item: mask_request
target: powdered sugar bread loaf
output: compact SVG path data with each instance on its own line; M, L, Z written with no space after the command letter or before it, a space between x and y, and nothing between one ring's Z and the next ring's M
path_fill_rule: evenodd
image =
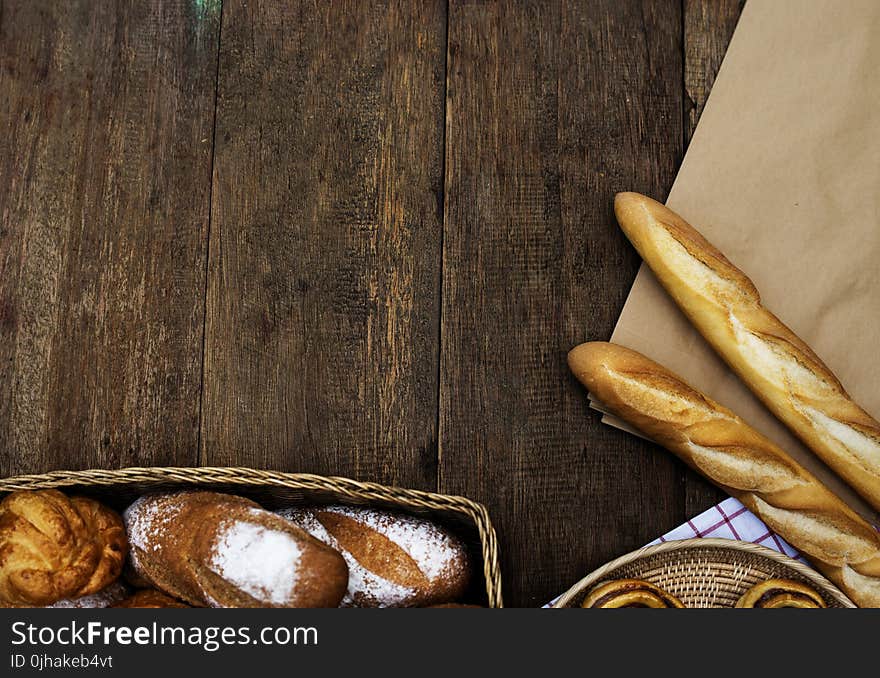
M129 507L124 515L131 547L131 566L134 584L153 586L195 606L228 607L337 607L344 594L348 578L347 567L341 555L290 522L242 497L210 492L184 492L142 497Z
M744 382L781 421L871 504L880 511L880 424L852 400L836 377L807 344L762 305L761 298L753 282L681 217L656 201L635 193L622 193L615 198L615 212L622 229L665 288L697 329Z
M465 591L469 576L469 568L465 546L454 535L428 521L409 516L371 509L340 506L287 509L279 513L343 554L349 568L349 582L343 605L363 607L385 607L418 606L453 601Z
M880 534L789 455L733 413L693 388L667 369L632 350L602 341L579 345L569 353L568 362L575 375L609 410L667 449L737 499L779 535L791 543L860 607L880 607Z

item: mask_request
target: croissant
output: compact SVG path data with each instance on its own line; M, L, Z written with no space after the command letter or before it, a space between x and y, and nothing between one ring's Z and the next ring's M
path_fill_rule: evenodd
M117 513L94 500L83 497L68 497L56 490L14 492L0 501L0 604L6 607L46 606L63 599L76 598L99 592L119 577L127 552L127 543L122 519Z

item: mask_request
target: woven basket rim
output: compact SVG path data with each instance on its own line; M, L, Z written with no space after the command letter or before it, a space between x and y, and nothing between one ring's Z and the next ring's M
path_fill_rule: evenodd
M819 572L787 555L762 545L744 541L712 537L714 538L693 538L678 540L671 540L643 547L608 562L591 572L568 589L551 607L556 609L567 608L573 600L584 594L586 589L593 586L610 572L638 560L665 553L701 549L735 551L763 557L788 567L811 582L815 586L844 607L849 608L857 607L845 594Z
M328 476L310 473L296 473L246 467L184 467L163 466L159 467L130 467L118 469L57 470L39 474L25 474L0 479L0 494L14 491L86 486L132 485L147 482L165 482L195 485L210 483L257 487L285 487L289 489L334 492L354 499L383 501L417 509L449 511L464 515L472 520L480 538L483 563L483 574L486 582L489 607L503 608L498 540L487 509L484 505L466 497L385 485L370 481L361 481L339 476Z
M114 469L59 470L38 474L25 474L0 478L0 492L9 492L38 486L42 489L89 484L132 484L143 481L166 480L180 482L227 482L231 484L276 484L283 486L289 482L297 481L330 487L338 485L357 491L398 494L415 499L425 499L485 510L483 505L466 497L381 484L371 481L361 481L346 477L235 466L226 467L210 466L191 467L161 466L157 467L129 467Z

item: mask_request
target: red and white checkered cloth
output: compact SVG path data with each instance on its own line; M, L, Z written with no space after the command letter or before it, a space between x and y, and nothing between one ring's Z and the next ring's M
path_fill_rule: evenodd
M806 563L796 550L779 536L774 533L759 519L734 498L728 498L651 542L651 545L668 541L708 537L732 539L759 544L790 556ZM554 599L544 607L550 607L555 601Z
M707 537L732 539L759 544L806 562L795 549L779 536L774 533L759 519L734 498L728 498L650 543L655 544L668 541Z

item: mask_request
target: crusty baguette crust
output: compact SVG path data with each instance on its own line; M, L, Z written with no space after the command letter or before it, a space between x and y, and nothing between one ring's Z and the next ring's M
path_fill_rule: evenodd
M880 424L853 401L833 373L803 341L762 305L760 295L751 280L683 219L660 203L636 193L620 193L615 200L615 212L622 229L661 283L698 330L745 383L779 419L874 507L880 511Z
M575 375L610 411L674 453L695 470L736 498L802 553L858 605L864 607L880 607L880 534L779 447L753 429L735 414L694 389L664 367L629 349L605 342L593 342L578 346L569 353L568 362Z

